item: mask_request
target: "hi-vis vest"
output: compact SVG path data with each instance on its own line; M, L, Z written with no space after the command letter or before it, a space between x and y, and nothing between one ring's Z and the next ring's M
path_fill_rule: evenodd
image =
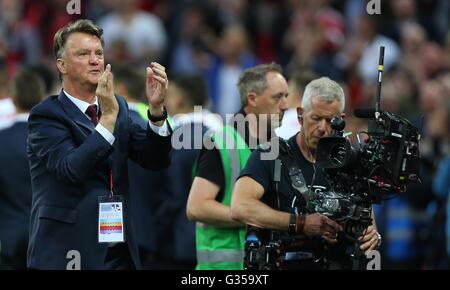
M136 104L136 109L138 113L141 117L143 119L147 121L148 121L147 111L149 107L145 104L140 102Z
M196 227L197 270L236 270L243 269L244 248L246 229L244 226L239 228L220 228L197 222ZM251 152L244 140L232 126L226 126L213 134L212 139L220 154L224 172L225 180L224 196L220 203L230 207L232 191L235 182L250 156Z

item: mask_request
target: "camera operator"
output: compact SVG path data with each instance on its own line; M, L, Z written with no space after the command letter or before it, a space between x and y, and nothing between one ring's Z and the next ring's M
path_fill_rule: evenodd
M345 98L342 88L335 82L327 78L323 77L314 80L306 86L301 106L297 110L301 131L287 141L279 139L280 153L277 160L262 160L261 155L269 145L264 145L254 151L236 183L232 197L231 208L231 215L233 219L240 221L257 228L259 238L263 245L276 241L289 241L288 245L295 241L303 241L296 250L288 255L289 247L281 247L283 268L324 268L315 261L317 253L316 249L330 249L329 253L338 252L337 257L345 257L345 249L339 246L341 239L342 226L320 213L306 214L306 201L295 187L293 177L300 181L300 187L304 186L313 191L327 191L329 187L321 168L317 168L315 163L317 145L320 138L331 135L331 119L336 116L344 117ZM380 237L373 222L359 239L360 249L365 252L376 249L380 242ZM344 263L327 261L327 268L345 268ZM293 167L297 167L301 172L296 174L292 172ZM290 263L290 258L299 260L295 263ZM277 171L281 172L277 178ZM258 255L268 255L264 253Z

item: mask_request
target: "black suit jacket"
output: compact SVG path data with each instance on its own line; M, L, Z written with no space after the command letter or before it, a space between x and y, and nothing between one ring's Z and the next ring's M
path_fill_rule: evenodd
M125 238L135 266L141 268L133 226L132 217L129 212L128 178L127 165L128 157L147 169L163 169L169 165L170 140L172 136L162 137L152 131L148 126L147 131L131 121L127 104L122 97L117 97L119 112L114 131L115 141L112 146L97 132L88 118L61 92L59 96L51 96L34 108L29 117L28 153L33 191L29 245L28 250L28 266L32 268L45 269L65 269L69 261L68 252L74 249L80 253L81 261L81 269L103 269L108 244L98 244L98 197L109 194L109 170L112 169L115 194L124 194L125 224Z
M29 219L31 204L31 186L28 159L26 154L27 122L17 122L10 127L0 131L0 241L1 245L0 256L0 269L26 269L26 257L28 242Z

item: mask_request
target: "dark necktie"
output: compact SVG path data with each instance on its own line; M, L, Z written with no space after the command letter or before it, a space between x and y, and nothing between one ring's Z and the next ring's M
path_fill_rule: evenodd
M97 125L99 121L99 117L97 113L97 105L91 105L87 108L86 113L89 117L90 117L91 121L94 125L95 126Z

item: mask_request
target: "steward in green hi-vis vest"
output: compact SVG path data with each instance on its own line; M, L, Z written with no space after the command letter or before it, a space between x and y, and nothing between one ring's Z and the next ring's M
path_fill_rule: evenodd
M246 231L246 227L234 228L221 228L197 222L196 227L197 270L243 270L244 247ZM212 135L212 139L220 155L224 172L225 180L224 196L220 203L230 206L233 187L235 182L250 156L251 152L245 141L233 127L226 126Z

